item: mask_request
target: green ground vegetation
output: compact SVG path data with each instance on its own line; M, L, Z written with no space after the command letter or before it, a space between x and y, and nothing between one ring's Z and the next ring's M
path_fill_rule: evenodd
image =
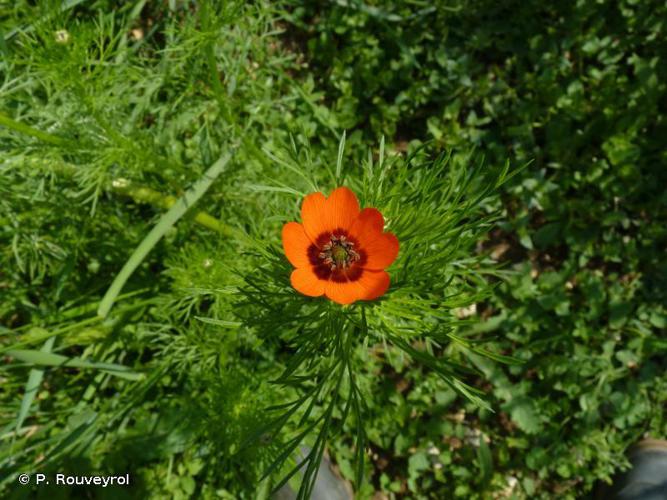
M667 7L659 1L493 2L489 0L297 1L20 0L0 3L0 459L0 491L5 498L68 498L85 490L18 486L19 472L132 473L133 487L93 491L101 498L266 498L294 466L304 442L313 452L289 483L305 495L320 454L326 452L361 498L582 498L626 465L625 450L642 437L665 438L667 390L667 155L664 145L667 134ZM379 207L401 242L401 255L390 271L393 287L381 301L345 309L298 295L289 286L290 267L280 248L281 224L295 219L304 194L348 184L366 205Z

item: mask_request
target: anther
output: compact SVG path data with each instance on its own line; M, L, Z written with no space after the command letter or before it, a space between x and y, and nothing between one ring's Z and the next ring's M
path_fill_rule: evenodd
M322 246L322 251L317 254L324 264L330 266L331 270L342 269L344 270L349 268L353 262L360 260L360 256L358 252L354 250L354 243L348 240L347 236L343 235L338 235L332 234L328 243Z

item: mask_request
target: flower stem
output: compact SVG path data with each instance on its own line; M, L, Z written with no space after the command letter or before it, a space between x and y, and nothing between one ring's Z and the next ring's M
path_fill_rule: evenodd
M147 203L160 208L167 209L171 208L178 199L171 195L166 195L147 187L134 184L124 179L120 178L112 181L111 185L113 190L118 193L127 196L140 203ZM219 221L219 220L205 212L199 212L194 216L194 220L201 225L225 235L232 236L236 232L233 228Z

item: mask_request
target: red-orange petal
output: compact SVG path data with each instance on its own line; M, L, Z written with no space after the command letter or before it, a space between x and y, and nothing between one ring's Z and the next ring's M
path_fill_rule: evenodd
M350 304L358 300L373 300L383 295L387 290L390 284L390 279L388 274L384 271L378 271L364 270L359 279L353 282L344 282L342 283L330 281L326 282L325 291L326 297L333 301L343 305Z
M368 300L373 300L385 294L390 284L390 276L384 271L373 271L365 269L358 281L354 282L357 287L359 299Z
M350 229L350 232L360 240L369 239L383 232L384 224L384 220L382 214L376 208L364 208L359 214Z
M301 215L304 229L306 234L312 242L316 241L318 236L324 232L330 230L327 223L326 210L326 198L321 192L315 192L306 196L302 204Z
M327 281L326 283L325 292L326 297L335 302L344 305L352 303L360 298L358 288L355 284L356 283Z
M321 234L339 229L349 229L357 218L360 212L360 206L355 194L348 187L339 187L332 192L327 199L319 191L306 196L302 205L301 213L304 229L311 241L315 242Z
M290 279L292 286L299 292L305 295L313 297L322 296L325 292L325 286L329 283L319 279L310 267L296 268L292 273Z
M349 230L359 215L360 211L359 203L355 194L348 187L339 187L332 192L326 201L326 209L327 222L329 230L334 230L338 228Z
M396 236L392 233L382 233L372 238L368 239L360 240L360 249L366 252L366 261L363 265L364 269L375 270L382 270L391 265L398 256L399 248L399 242Z
M306 234L303 226L296 222L289 222L284 225L282 231L282 243L285 254L292 265L297 268L310 266L310 262L308 256L308 248L312 243Z

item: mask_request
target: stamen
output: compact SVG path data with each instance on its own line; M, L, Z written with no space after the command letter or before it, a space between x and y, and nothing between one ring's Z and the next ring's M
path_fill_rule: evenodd
M322 246L321 251L317 256L322 260L323 264L328 265L332 271L340 268L347 269L355 262L361 259L360 255L354 248L354 243L348 239L345 235L339 235L331 234L329 242Z

